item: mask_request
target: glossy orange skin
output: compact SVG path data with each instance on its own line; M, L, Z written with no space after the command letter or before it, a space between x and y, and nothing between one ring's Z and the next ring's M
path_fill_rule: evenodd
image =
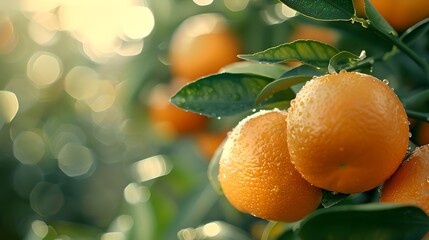
M381 190L380 202L385 203L395 203L416 205L424 210L429 216L429 145L425 145L415 149L411 155L400 167L394 174L383 186ZM428 232L423 239L429 239L429 232Z
M172 75L176 77L180 77L185 79L189 82L204 76L218 72L225 65L238 61L237 55L241 52L241 44L238 38L229 27L225 20L221 16L214 14L200 14L192 17L184 21L177 29L171 41L169 56L171 67Z
M307 183L296 170L290 161L286 139L286 111L262 111L244 119L231 132L224 146L220 161L218 178L226 198L239 210L264 219L289 222L299 220L317 208L322 196L321 190Z
M297 95L289 110L287 136L288 144L292 163L307 181L318 187L339 193L357 193L369 190L379 185L392 175L400 164L406 153L409 139L408 119L402 104L390 87L381 81L369 75L353 72L343 72L330 74L316 78L308 82Z

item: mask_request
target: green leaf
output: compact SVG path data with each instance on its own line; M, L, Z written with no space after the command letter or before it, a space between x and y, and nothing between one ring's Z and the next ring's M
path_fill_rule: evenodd
M364 0L365 11L368 18L371 24L376 28L383 32L396 36L398 35L397 33L389 23L382 17L371 3L369 0Z
M351 195L347 194L339 193L334 193L330 191L324 190L323 191L323 197L321 203L325 208L328 208L338 203L343 200L349 196Z
M415 41L425 34L429 31L429 18L427 18L421 21L409 28L400 36L400 40L404 42L405 44L410 45Z
M293 77L281 78L270 83L262 89L261 93L259 95L256 100L257 104L265 100L269 97L275 94L290 88L290 87L295 85L299 83L303 83L311 79L313 77L311 76L295 76ZM295 94L288 99L286 100L292 100L295 96Z
M329 21L348 21L352 19L355 13L353 2L352 0L281 0L284 4L302 14L308 17L313 18L318 20Z
M299 240L299 238L294 231L294 229L295 223L277 222L268 222L268 223L265 228L263 234L262 239L271 240L275 239L278 240Z
M352 67L353 66L357 63L362 60L356 55L350 52L346 51L341 51L330 59L328 69L330 73L337 72L348 67Z
M423 210L417 207L400 205L371 203L373 204L351 205L336 206L331 208L319 209L300 222L296 230L301 239L317 239L321 240L328 239L332 240L355 239L420 239L429 229L429 218Z
M205 115L209 117L216 117L229 116L255 108L255 99L263 88L269 83L273 81L272 78L251 74L220 73L218 74L208 76L186 85L182 88L171 98L171 102L180 108Z
M336 48L321 42L313 40L298 40L293 42L287 43L274 47L267 49L263 51L252 54L239 55L239 57L245 60L263 63L278 63L283 62L289 60L297 60L309 65L315 66L320 68L327 67L329 61L333 56L339 52Z
M223 146L227 139L227 137L220 145L216 150L212 158L211 158L207 173L208 173L208 178L214 190L220 195L224 194L223 193L221 186L218 179L219 169L219 164L220 160L223 150Z
M324 75L328 73L325 69L316 68L312 66L304 64L301 65L293 68L282 74L280 78L283 78L297 76L319 76Z
M429 89L427 89L422 91L412 95L412 96L404 100L404 107L408 110L418 111L425 112L429 113Z
M241 61L226 66L221 69L220 72L239 73L244 73L255 74L268 77L273 78L275 79L280 77L283 73L287 71L288 69L285 65L275 64L262 64L253 62Z

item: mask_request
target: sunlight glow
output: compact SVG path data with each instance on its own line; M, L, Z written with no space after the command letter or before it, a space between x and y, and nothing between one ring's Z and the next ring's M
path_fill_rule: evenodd
M133 175L135 179L141 182L147 181L156 178L169 174L172 169L172 165L170 161L167 160L164 156L160 155L155 155L157 156L150 157L139 161L133 164L132 171L133 171Z
M93 166L95 161L94 156L91 150L79 144L71 143L67 143L61 150L58 155L58 161L59 167L67 176L74 177L82 175L88 172Z
M39 237L43 239L48 234L49 230L49 228L45 222L38 220L34 220L31 225L31 227L34 233Z
M37 52L32 56L28 62L27 69L27 74L30 79L35 83L37 87L42 88L47 86L53 83L58 80L62 72L62 66L61 61L56 55L46 52Z
M214 237L218 235L220 233L221 229L221 228L218 223L214 222L210 223L209 223L205 225L204 224L203 231L204 235L208 237Z
M193 0L194 2L195 3L200 6L207 6L211 4L212 4L213 0Z
M155 25L155 19L151 10L142 1L126 0L111 0L107 1L99 0L42 0L38 1L26 0L22 0L21 5L21 9L30 20L29 34L34 41L42 45L46 45L55 40L56 31L66 31L74 38L82 43L83 49L88 58L98 63L102 63L115 56L133 56L139 54L143 48L142 40L151 33ZM123 45L127 43L134 43L131 51L124 51Z
M0 91L0 128L3 123L8 123L12 121L18 112L19 106L18 100L16 96L13 92L7 91Z
M232 11L236 11L235 12L244 10L247 6L249 2L249 0L224 0L224 3L227 8Z

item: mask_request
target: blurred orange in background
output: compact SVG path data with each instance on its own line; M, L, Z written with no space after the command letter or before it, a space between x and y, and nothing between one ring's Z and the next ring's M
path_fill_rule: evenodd
M212 13L207 13L193 16L185 20L176 30L171 41L169 54L172 74L176 77L186 78L189 81L193 81L200 77L218 72L220 68L228 64L238 61L237 55L240 53L241 45L238 38L229 26L226 20L220 15Z
M169 98L178 90L178 86L166 84L159 84L153 88L149 97L148 106L148 111L149 117L154 126L157 131L166 136L175 138L177 135L201 131L206 127L209 121L209 118L192 112L188 112L175 106L169 102Z

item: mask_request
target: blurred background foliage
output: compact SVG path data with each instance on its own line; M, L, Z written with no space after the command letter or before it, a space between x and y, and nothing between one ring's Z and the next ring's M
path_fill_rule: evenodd
M211 45L213 54L242 53L253 53L291 40L309 38L318 40L358 54L365 49L368 55L382 53L391 48L376 36L363 31L357 24L316 22L299 16L277 1L247 0L106 0L1 0L0 5L0 239L102 239L107 240L140 239L188 239L259 239L267 222L239 213L211 187L207 175L209 160L230 129L246 114L222 119L206 119L201 116L188 114L168 105L168 99L180 86L196 79L183 77L170 67L171 55L186 47L173 44L173 35L185 19L198 15L200 25L206 20L200 16L223 18L222 23L235 42L230 49L217 49L217 40L202 48L201 54L209 51ZM387 78L399 96L404 98L427 87L424 74L404 56L398 55L392 60L372 70L380 78ZM429 50L427 44L415 44L427 58ZM187 63L193 60L179 58L178 62ZM198 67L215 64L209 57L208 63ZM187 68L196 68L197 61Z

